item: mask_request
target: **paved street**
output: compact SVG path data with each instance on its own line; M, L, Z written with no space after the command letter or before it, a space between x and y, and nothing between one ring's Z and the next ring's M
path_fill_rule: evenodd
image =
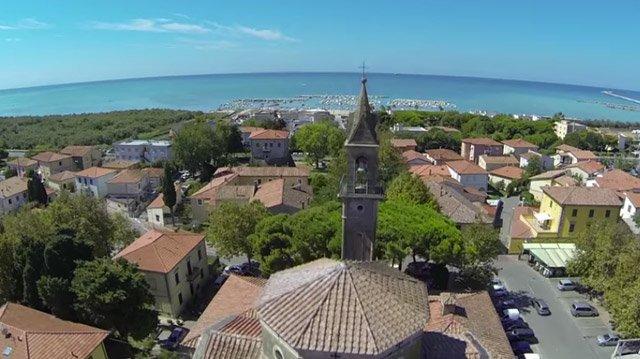
M564 359L577 358L591 359L610 358L613 347L597 347L595 336L608 332L608 328L601 317L587 318L575 318L570 314L569 309L572 302L584 298L581 294L574 292L561 292L556 289L557 278L551 279L545 278L527 265L525 261L519 261L516 256L500 256L496 264L499 269L499 277L506 285L508 290L513 293L524 319L535 333L540 343L532 345L532 348L544 358ZM540 316L530 306L529 302L532 297L543 299L549 305L552 315L546 317Z
M515 197L502 198L503 204L503 208L501 216L502 222L502 226L500 230L500 239L504 246L508 248L508 239L510 235L512 218L515 207L518 206L520 201L518 196L513 196Z

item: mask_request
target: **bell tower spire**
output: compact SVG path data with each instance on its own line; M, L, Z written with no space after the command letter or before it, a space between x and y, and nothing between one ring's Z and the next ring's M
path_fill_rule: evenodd
M342 259L349 260L369 261L373 259L373 249L377 220L378 203L383 197L381 188L378 182L378 152L379 144L375 129L376 125L376 118L372 113L368 98L366 84L367 80L364 71L364 62L363 65L363 76L361 82L361 89L353 117L352 126L345 144L348 166L347 172L341 184L340 197L343 203L342 213L343 225Z

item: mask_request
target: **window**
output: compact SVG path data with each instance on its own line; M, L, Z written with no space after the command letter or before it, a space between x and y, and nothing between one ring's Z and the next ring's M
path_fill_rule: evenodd
M575 228L575 224L574 223L570 223L569 230L570 233L574 232Z
M182 305L183 301L183 297L181 293L179 293L178 296L178 300L180 305Z
M281 142L277 143L277 147L281 147L281 143L279 143Z
M62 166L62 162L60 160L58 163L59 166Z
M200 275L201 279L204 278L204 272L203 268L200 268Z
M93 183L93 179L90 179L89 181L91 185L95 184Z
M594 209L590 209L592 210L589 210L589 218L595 217L594 216Z
M175 276L175 283L178 284L179 284L180 280L179 282L179 275L178 271L176 271Z
M8 203L11 204L12 204L12 199L8 199Z
M201 206L203 203L202 199L198 199L197 202L197 204Z
M159 215L155 215L156 221L156 222L160 222L160 216Z
M202 258L202 254L201 249L198 249L197 254L198 252L198 259L201 260Z
M611 213L611 212L610 210L606 210L605 214L605 218L609 218Z
M577 215L578 210L577 209L573 209L572 212L572 217L576 217Z
M191 275L192 273L192 268L190 260L190 258L187 262L187 269L188 275Z

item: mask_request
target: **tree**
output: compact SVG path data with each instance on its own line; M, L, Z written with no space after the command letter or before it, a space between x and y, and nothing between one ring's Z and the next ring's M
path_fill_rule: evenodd
M208 222L208 228L206 234L206 239L208 243L214 247L220 256L228 258L242 254L246 255L248 261L251 261L253 250L251 240L249 236L254 233L257 223L268 214L264 206L258 200L250 203L242 204L231 202L225 202L211 212Z
M527 178L540 174L542 171L542 165L541 160L539 156L531 156L525 168L524 176Z
M164 204L169 208L172 220L172 225L175 226L174 207L176 203L176 196L175 185L173 180L174 174L173 166L169 163L165 163L164 168L164 173L162 185L162 189Z
M114 261L108 258L101 258L79 264L74 273L74 277L71 283L71 290L77 299L73 307L82 322L108 330L115 330L120 337L125 338L129 336L135 339L143 339L155 330L157 322L157 313L153 308L154 300L144 276L135 265L129 263L122 259Z
M297 130L294 136L294 140L298 148L305 152L309 162L315 164L315 168L319 168L319 162L328 155L335 156L339 151L345 139L344 133L334 124L328 121L321 121L321 122L309 124L303 126Z
M197 121L184 126L176 136L173 142L173 149L176 162L182 167L194 174L198 172L203 173L207 171L207 168L213 160L219 158L222 153L222 149L217 142L213 128L205 122Z
M424 151L430 149L436 149L443 148L452 150L459 153L461 146L461 136L459 132L450 133L438 128L432 128L425 133L418 136L416 140L419 150Z
M6 179L17 176L17 171L11 168L7 168L6 170L5 168L4 174L3 172L5 179Z
M437 210L437 203L433 198L428 189L419 177L405 171L403 172L392 180L386 192L386 198L389 200L399 200L414 204L427 204Z
M391 134L386 132L381 132L379 135L380 148L379 146L379 177L380 181L383 186L387 184L407 167L398 151L394 149L391 143Z
M48 197L42 179L39 174L32 170L30 170L28 174L28 180L27 184L28 192L28 200L31 202L36 202L42 205L46 205L48 202Z

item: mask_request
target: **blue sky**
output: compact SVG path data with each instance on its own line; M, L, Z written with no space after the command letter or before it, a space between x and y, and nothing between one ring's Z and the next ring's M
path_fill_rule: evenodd
M538 0L370 1L266 1L217 1L77 0L55 1L2 0L0 4L0 88L6 88L119 78L171 75L240 72L291 71L356 71L361 61L366 59L370 71L491 77L592 85L640 90L640 25L640 1Z

